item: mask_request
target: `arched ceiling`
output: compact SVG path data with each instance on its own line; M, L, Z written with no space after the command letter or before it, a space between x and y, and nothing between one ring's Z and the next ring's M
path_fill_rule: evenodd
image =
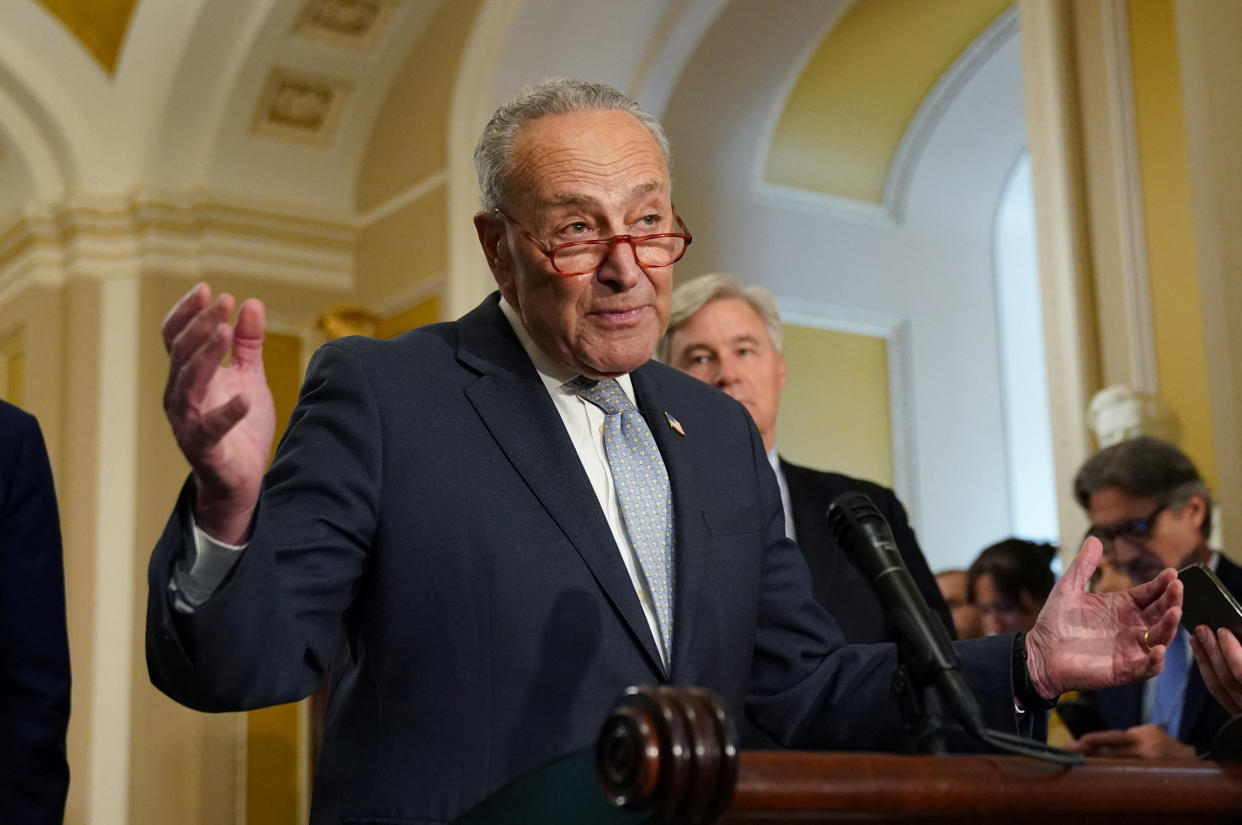
M878 204L882 202L889 171L907 128L934 86L964 50L1010 5L1013 0L870 0L853 4L829 31L797 79L773 134L764 177L772 183Z
M64 25L109 75L113 73L120 55L136 0L36 0Z

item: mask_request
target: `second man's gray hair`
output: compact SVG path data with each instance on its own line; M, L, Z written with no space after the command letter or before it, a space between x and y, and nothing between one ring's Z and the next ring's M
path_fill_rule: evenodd
M745 286L732 275L720 273L701 275L677 287L673 294L669 322L665 335L661 338L656 357L667 363L670 356L670 339L677 329L711 301L729 298L735 298L745 301L762 319L773 347L780 354L783 343L783 327L776 301L769 291L760 286Z

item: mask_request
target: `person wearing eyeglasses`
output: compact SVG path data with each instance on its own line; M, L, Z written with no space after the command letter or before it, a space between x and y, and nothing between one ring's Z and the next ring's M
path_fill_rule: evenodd
M319 348L270 469L275 415L262 368L263 304L245 301L232 324L233 299L199 283L172 309L162 329L171 362L164 411L192 471L150 563L146 649L151 680L170 697L204 711L234 711L302 699L328 677L326 729L315 772L310 822L450 822L496 789L549 761L593 746L610 705L631 685L698 685L716 693L731 716L747 715L780 743L796 747L883 749L906 740L901 710L888 695L899 657L893 645L846 646L839 627L814 599L802 554L785 535L780 495L758 433L743 406L689 375L651 360L669 316L673 266L692 241L673 208L668 143L657 121L621 92L601 84L555 79L525 89L491 117L474 153L482 198L473 226L498 289L463 317L384 340L348 336ZM1029 733L1030 712L1064 691L1153 675L1174 632L1183 589L1170 571L1127 593L1101 597L1084 589L1101 551L1093 539L1067 573L1057 610L1046 610L1029 633L963 642L957 649L989 728Z
M1242 596L1242 568L1207 546L1211 528L1212 504L1208 487L1189 458L1172 444L1149 437L1137 437L1105 448L1088 459L1078 472L1073 485L1074 495L1091 520L1090 534L1100 539L1113 565L1137 584L1150 580L1162 570L1199 562L1208 564L1235 597ZM1143 683L1088 692L1110 730L1086 734L1073 747L1087 755L1148 758L1189 758L1206 752L1230 713L1210 695L1191 654L1190 635L1181 628L1166 652L1165 672Z

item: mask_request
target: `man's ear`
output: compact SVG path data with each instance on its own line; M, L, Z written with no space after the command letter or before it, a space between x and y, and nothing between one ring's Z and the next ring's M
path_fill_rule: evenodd
M503 220L486 212L477 212L474 217L474 222L479 241L491 272L502 292L507 294L506 290L511 285L513 276L511 265L512 261L507 242L507 235Z
M1194 493L1182 506L1183 512L1186 518L1190 519L1193 525L1196 529L1200 528L1207 515L1207 502L1201 493Z
M779 388L783 390L787 379L787 368L783 357L783 353L778 353L778 364Z

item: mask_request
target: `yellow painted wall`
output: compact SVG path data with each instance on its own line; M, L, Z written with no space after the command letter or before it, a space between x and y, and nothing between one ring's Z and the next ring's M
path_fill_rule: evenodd
M1176 23L1172 0L1129 0L1136 128L1146 224L1149 279L1160 396L1176 413L1182 425L1182 445L1211 485L1216 481L1216 465L1199 288L1196 264L1179 59L1177 54Z
M109 74L113 73L118 60L136 0L37 0L53 15L81 42L86 49Z
M412 329L440 320L440 301L438 297L433 297L381 320L376 329L376 336L380 338L390 338Z
M22 334L20 330L0 340L0 375L4 376L0 384L0 398L17 406L22 406L22 393L24 385L24 343Z
M357 302L365 306L380 305L408 291L419 282L443 274L447 265L447 244L446 187L439 185L424 195L364 229L360 235L357 250Z
M1010 0L858 0L830 31L797 80L772 137L765 173L766 181L874 203L882 203L885 180L900 141L926 95L964 49L1010 4Z
M893 454L886 342L882 338L786 324L783 349L788 372L777 425L778 452L792 463L859 476L891 487L894 482Z

